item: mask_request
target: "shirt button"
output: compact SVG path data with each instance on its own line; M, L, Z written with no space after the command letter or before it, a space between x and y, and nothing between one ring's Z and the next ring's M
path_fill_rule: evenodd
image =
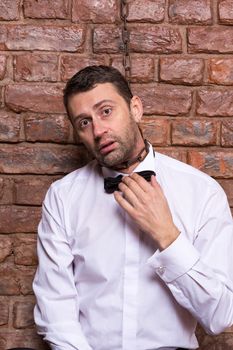
M165 271L165 267L161 266L156 269L158 274L162 276L163 275Z

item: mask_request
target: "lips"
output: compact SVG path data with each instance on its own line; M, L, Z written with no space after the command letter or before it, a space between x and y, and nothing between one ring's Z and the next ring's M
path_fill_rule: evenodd
M105 155L109 153L115 149L116 145L115 141L107 141L103 143L102 143L99 148L99 150L100 154Z

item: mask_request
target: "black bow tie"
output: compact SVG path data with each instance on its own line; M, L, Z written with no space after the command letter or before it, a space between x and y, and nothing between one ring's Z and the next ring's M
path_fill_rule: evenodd
M115 191L119 190L118 187L119 183L120 183L123 176L124 175L119 175L116 177L110 177L104 178L104 188L107 193L112 193ZM155 173L154 171L147 170L145 171L137 172L137 174L141 176L146 180L149 182L151 180L151 176L156 174Z

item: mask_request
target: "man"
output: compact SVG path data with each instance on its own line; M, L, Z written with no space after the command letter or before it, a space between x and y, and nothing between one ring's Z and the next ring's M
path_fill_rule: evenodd
M64 101L67 112L79 138L95 159L86 166L71 173L51 186L44 201L42 219L39 226L38 243L39 265L34 283L34 289L37 299L35 318L39 332L54 350L104 350L195 349L199 346L194 333L197 321L211 334L217 334L233 323L233 223L226 197L219 185L207 175L185 164L153 151L152 146L144 140L138 126L143 114L142 102L138 96L133 96L124 78L116 69L104 66L90 66L80 71L68 82L64 92ZM147 174L147 180L140 176ZM118 179L108 179L117 175Z

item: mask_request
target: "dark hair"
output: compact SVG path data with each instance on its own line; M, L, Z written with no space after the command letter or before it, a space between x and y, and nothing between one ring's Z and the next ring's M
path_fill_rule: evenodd
M81 92L85 92L94 88L98 84L108 83L112 83L115 87L117 91L124 99L129 106L130 102L133 95L129 87L128 83L122 74L116 69L112 67L108 66L101 65L97 66L98 65L92 65L94 66L89 66L79 71L68 81L64 90L63 101L68 115L69 117L69 113L68 106L69 98L73 95Z

